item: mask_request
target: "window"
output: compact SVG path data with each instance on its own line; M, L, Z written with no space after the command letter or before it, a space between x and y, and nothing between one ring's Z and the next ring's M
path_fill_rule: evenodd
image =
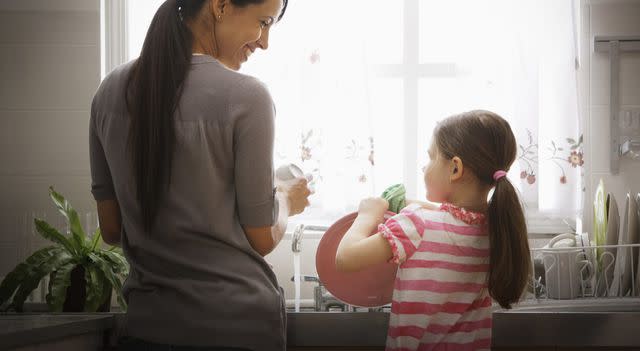
M268 85L277 107L275 164L296 163L313 176L316 189L310 209L295 220L306 224L327 225L347 212L355 210L360 198L380 194L387 186L400 182L406 185L409 198L425 198L421 169L426 161L432 131L437 121L455 113L480 108L495 111L510 121L520 147L517 159L508 176L519 189L525 202L531 230L535 232L565 231L563 220L579 217L582 206L582 145L577 108L575 63L576 59L573 2L568 0L532 4L505 0L457 0L447 1L399 0L392 3L379 0L302 0L290 2L285 18L271 30L269 50L252 55L251 60L243 65L241 72L258 77ZM104 40L126 54L125 62L138 56L150 20L162 0L131 1L119 0L122 4L119 11L105 11L105 23L121 30L106 30L107 36L117 34L120 40Z

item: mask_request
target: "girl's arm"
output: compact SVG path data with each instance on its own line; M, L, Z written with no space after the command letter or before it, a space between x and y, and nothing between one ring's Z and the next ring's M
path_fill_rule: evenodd
M361 202L357 217L351 227L345 234L341 241L336 254L336 268L340 271L357 271L376 264L386 262L393 257L393 252L389 243L380 233L370 234L376 230L378 225L384 222L384 215L388 207L387 201L381 198L366 199Z

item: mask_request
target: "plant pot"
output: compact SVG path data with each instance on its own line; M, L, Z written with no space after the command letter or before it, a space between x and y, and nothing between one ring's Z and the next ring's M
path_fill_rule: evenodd
M82 265L77 265L71 272L70 279L71 283L69 287L67 288L65 301L63 305L63 312L84 312L84 306L86 299L86 289L85 270ZM111 290L106 300L101 306L100 306L96 312L109 312L111 303ZM55 276L55 272L52 272L50 282L54 280Z

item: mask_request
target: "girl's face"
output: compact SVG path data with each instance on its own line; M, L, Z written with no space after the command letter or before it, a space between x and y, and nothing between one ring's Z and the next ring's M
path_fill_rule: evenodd
M246 61L257 48L264 50L268 49L269 33L270 29L281 12L283 4L281 0L265 0L259 4L250 4L244 7L238 7L226 0L219 0L217 5L215 31L218 52L217 59L231 70L238 70L242 64Z
M437 203L448 202L451 192L452 194L451 175L451 161L446 159L437 149L433 141L428 151L429 157L429 163L423 168L424 178L428 201Z

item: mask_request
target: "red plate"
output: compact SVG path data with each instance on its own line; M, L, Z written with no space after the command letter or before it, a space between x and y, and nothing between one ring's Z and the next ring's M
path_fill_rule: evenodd
M351 226L358 214L352 213L343 217L333 224L324 234L317 249L316 258L316 267L320 281L336 298L348 304L363 307L377 307L391 303L395 278L398 266L392 263L381 263L357 272L340 272L336 270L335 259L338 246L344 235ZM385 217L389 218L395 214L387 211Z

